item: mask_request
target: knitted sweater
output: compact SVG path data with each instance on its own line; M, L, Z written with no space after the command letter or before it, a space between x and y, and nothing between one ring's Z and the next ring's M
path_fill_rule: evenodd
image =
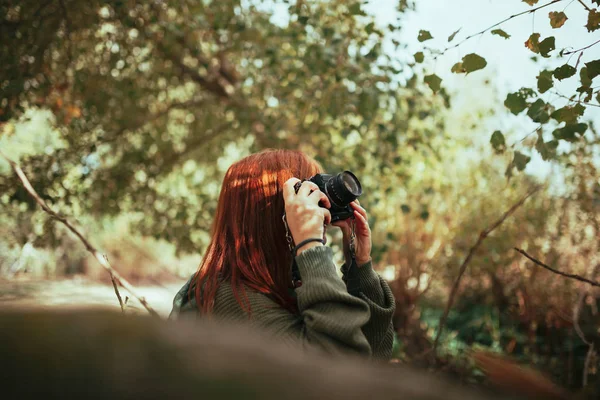
M394 334L392 319L395 308L395 300L388 285L372 268L371 261L357 268L342 267L343 276L341 280L336 271L331 248L324 246L317 246L303 251L296 259L303 285L295 289L299 313L295 314L283 308L266 295L244 287L252 312L250 318L245 310L241 308L234 297L231 285L225 281L220 284L215 299L213 314L218 319L234 322L247 322L260 329L265 329L286 341L300 342L303 346L315 347L332 354L349 353L359 354L381 359L391 358ZM192 290L189 297L191 278L180 290L175 297L170 318L175 319L186 316L199 316Z

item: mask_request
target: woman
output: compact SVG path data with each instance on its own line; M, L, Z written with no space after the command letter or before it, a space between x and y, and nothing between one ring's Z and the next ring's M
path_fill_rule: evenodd
M343 280L336 272L331 249L315 239L324 238L326 227L331 219L329 199L310 181L303 182L297 194L293 187L301 178L305 179L322 172L319 164L299 151L283 150L267 150L247 157L232 165L225 176L220 195L210 243L199 270L176 295L171 316L207 314L226 321L246 321L286 339L293 339L331 353L355 353L381 358L391 358L393 339L392 316L396 306L389 285L373 271L371 263L371 235L365 210L356 201L352 203L356 225L356 260L359 268L342 267ZM314 239L297 249L295 258L301 277L301 287L292 286L291 265L293 256L288 246L286 226L282 219L285 211L288 230L295 244L301 244L308 239ZM350 226L347 220L334 223L342 229L346 255L350 238ZM345 283L358 282L359 290L349 293Z

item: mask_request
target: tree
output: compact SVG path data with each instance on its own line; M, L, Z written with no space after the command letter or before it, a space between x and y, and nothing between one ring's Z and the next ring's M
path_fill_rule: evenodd
M446 107L449 98L429 96L415 75L404 83L395 78L405 65L381 50L382 30L363 12L359 1L280 2L287 12L278 21L272 9L259 2L247 4L236 0L142 2L138 1L84 2L55 0L3 2L0 34L11 39L0 45L1 119L8 126L30 108L51 109L63 144L50 154L33 154L21 162L40 193L65 211L77 202L80 212L100 216L129 211L138 212L139 232L175 241L184 250L196 250L205 244L220 179L227 162L227 148L245 152L272 146L302 148L315 155L327 168L340 169L351 165L369 175L364 183L375 199L383 197L387 186L380 189L382 177L392 172L396 178L386 183L392 188L406 172L405 150L428 151L430 137L442 134L440 118L435 111ZM8 201L29 202L13 176L0 178L1 191L10 194ZM409 4L399 2L399 18Z

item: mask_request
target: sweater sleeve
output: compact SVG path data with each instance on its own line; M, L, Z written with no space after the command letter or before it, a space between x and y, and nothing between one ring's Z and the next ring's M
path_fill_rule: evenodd
M362 330L370 318L370 308L365 300L350 295L347 291L344 283L337 274L331 248L324 246L319 246L308 249L297 256L296 260L302 280L302 284L296 291L298 306L302 319L302 324L300 332L301 337L305 342L319 347L329 352L350 352L368 355L372 353L369 343Z
M392 321L395 310L395 300L391 290L386 281L382 278L373 270L371 261L358 267L348 268L346 264L342 267L343 279L346 282L349 293L365 301L369 306L371 318L362 328L362 330L369 343L372 350L372 354L374 358L385 359L391 358L394 338L394 330Z

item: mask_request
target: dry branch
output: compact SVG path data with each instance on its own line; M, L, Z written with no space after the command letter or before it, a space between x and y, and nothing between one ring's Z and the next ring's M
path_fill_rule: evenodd
M514 249L523 255L536 264L556 274L572 279L587 283L593 286L600 287L600 283L596 281L579 276L581 275L565 273L557 270L549 266L534 258L528 254L523 250L515 247Z
M460 267L458 275L451 290L447 304L439 323L437 333L434 342L432 350L436 352L439 341L447 320L449 312L454 302L454 299L459 287L461 280L472 257L476 250L490 233L498 227L517 209L532 195L540 189L536 187L504 213L496 222L486 229L481 232L475 244L470 249L465 259Z
M84 237L80 231L76 228L64 217L53 211L37 193L26 176L23 171L17 163L8 157L0 150L0 155L8 162L19 178L27 191L47 214L61 222L73 233L79 238L86 248L96 259L105 270L110 274L121 307L123 310L123 304L115 284L115 282L124 288L143 305L150 314L156 317L159 317L158 313L148 304L144 297L137 295L131 284L121 276L117 271L113 269L106 258L102 256L94 246Z

